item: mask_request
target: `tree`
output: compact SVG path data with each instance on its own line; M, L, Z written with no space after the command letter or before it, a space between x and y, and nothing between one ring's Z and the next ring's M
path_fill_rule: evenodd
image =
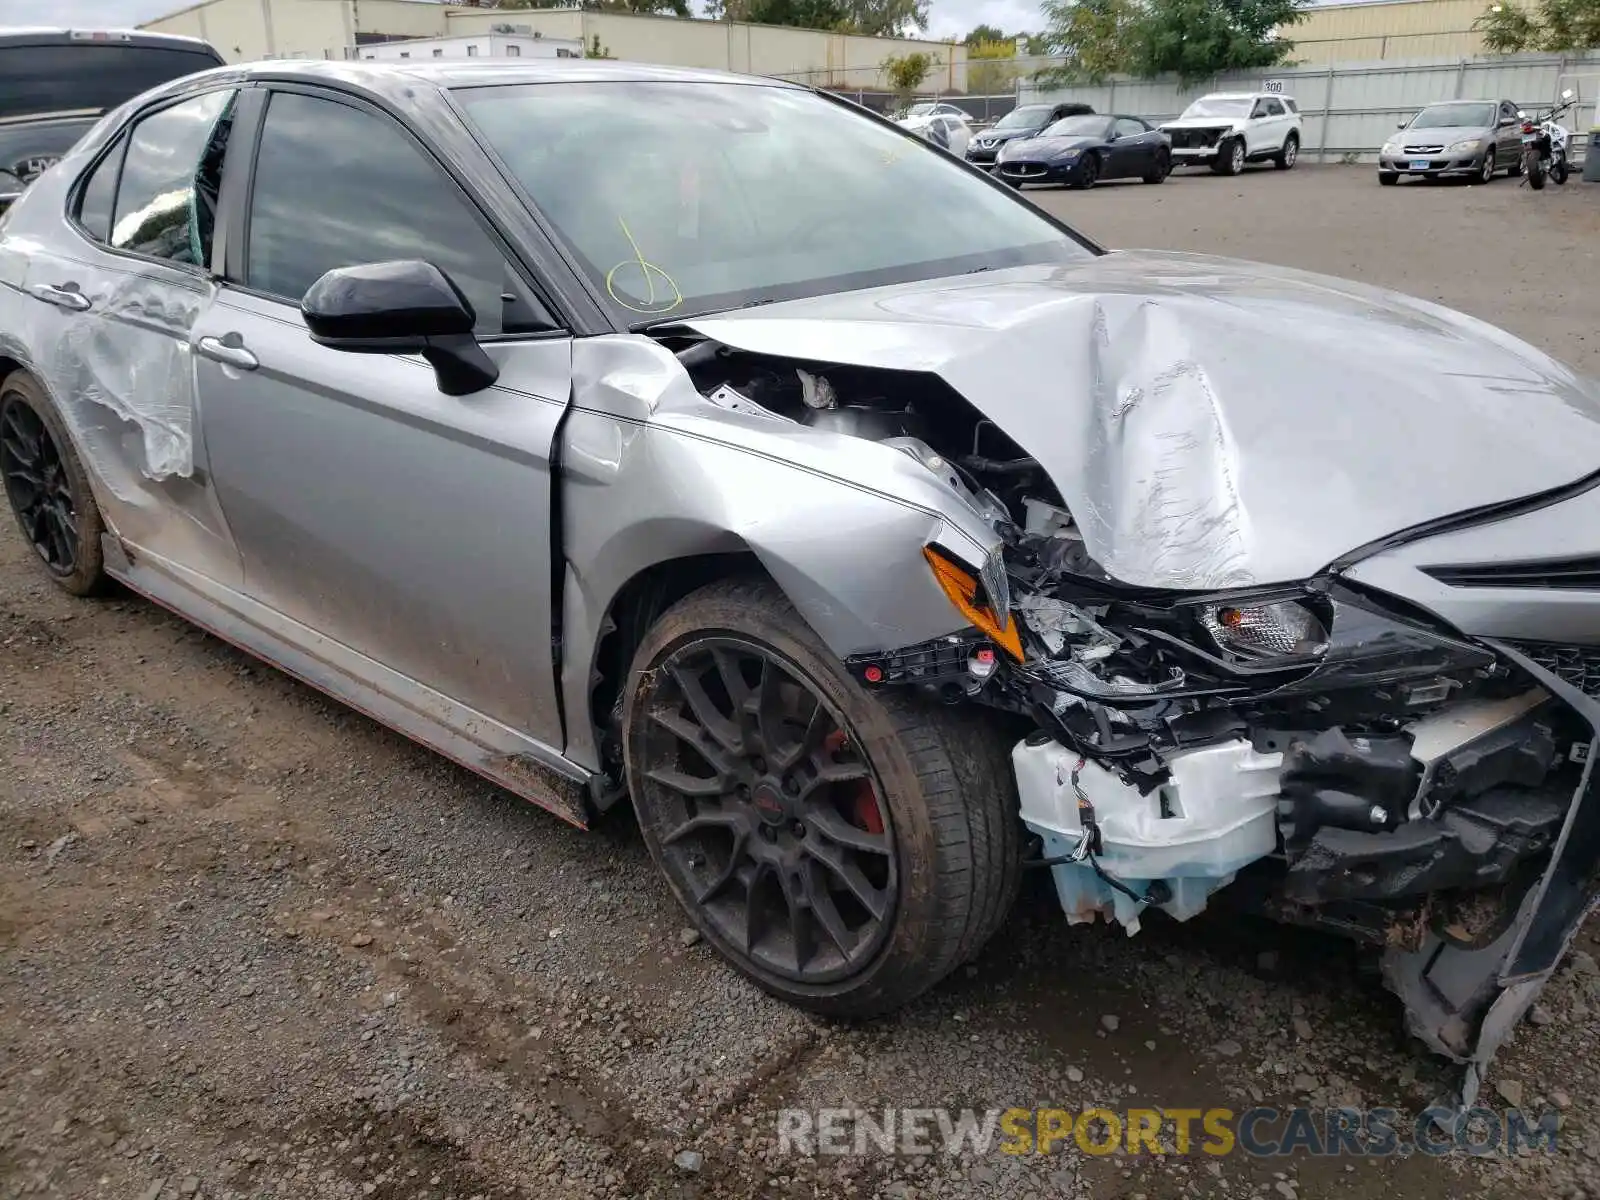
M1051 24L1042 37L1049 51L1063 59L1063 65L1040 73L1046 83L1083 79L1097 81L1122 70L1145 77L1174 72L1185 85L1225 72L1260 69L1284 63L1294 45L1275 31L1300 21L1305 0L1045 0L1044 11ZM1600 3L1596 0L1564 0L1579 3Z
M1049 24L1045 32L1029 39L1029 53L1057 56L1063 64L1040 72L1039 79L1046 85L1083 81L1098 82L1112 74L1132 69L1132 49L1142 12L1132 0L1045 0L1043 11Z
M1511 0L1502 0L1491 6L1473 22L1473 28L1483 34L1485 46L1490 52L1503 54L1540 49L1559 52L1587 49L1600 44L1600 0L1541 0L1536 16Z
M1490 52L1504 54L1522 51L1538 44L1539 30L1536 22L1525 10L1510 0L1493 5L1474 21L1472 28L1482 32L1485 46Z
M1305 0L1152 0L1137 23L1133 67L1134 73L1145 77L1174 72L1185 85L1225 72L1259 69L1284 63L1295 45L1275 32L1302 19Z
M993 95L1009 90L1015 82L1019 72L1016 62L1016 42L1008 40L968 43L967 92L976 95Z
M890 36L927 28L928 0L707 0L704 14L712 19L787 26L880 36Z
M613 58L608 47L602 46L599 34L593 34L590 44L585 47L584 58L609 60Z
M965 35L963 42L968 48L988 43L996 43L1005 40L1005 36L999 28L986 24L979 24Z
M846 13L846 31L871 36L893 36L927 30L929 0L842 0Z
M908 102L917 89L940 64L939 57L923 52L913 52L903 56L891 56L882 61L882 69L887 76L891 87L902 105Z

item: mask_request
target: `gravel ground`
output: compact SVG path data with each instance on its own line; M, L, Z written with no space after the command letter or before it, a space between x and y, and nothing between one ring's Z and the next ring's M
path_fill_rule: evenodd
M0 1173L0 1195L171 1197L747 1197L1398 1197L1599 1195L1600 974L1588 952L1576 954L1497 1062L1492 1099L1564 1110L1559 1152L1516 1157L1356 1159L950 1155L816 1159L777 1153L779 1106L1212 1106L1360 1104L1416 1111L1445 1083L1442 1068L1402 1035L1398 1008L1350 947L1302 933L1208 917L1183 926L1154 922L1135 940L1103 928L1068 930L1036 878L1006 934L974 966L898 1017L857 1028L817 1020L770 1000L723 969L686 931L626 817L579 834L134 597L75 602L45 584L8 522L0 533ZM1403 287L1492 319L1600 375L1595 274L1600 188L1377 188L1368 169L1309 168L1226 180L1204 176L1033 197L1112 245L1151 244L1257 257Z

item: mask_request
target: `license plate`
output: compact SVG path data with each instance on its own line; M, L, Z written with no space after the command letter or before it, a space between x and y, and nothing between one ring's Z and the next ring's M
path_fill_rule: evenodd
M1535 133L1533 134L1526 134L1522 135L1521 140L1523 144L1532 144L1538 141L1539 135Z
M1430 169L1431 164L1430 160L1424 159L1410 161L1410 169L1414 171L1425 170Z

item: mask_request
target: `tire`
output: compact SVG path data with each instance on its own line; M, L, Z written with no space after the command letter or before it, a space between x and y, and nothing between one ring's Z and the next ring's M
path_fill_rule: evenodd
M722 581L695 592L664 614L646 635L633 660L623 717L627 777L639 824L652 857L696 929L737 970L772 995L816 1012L843 1017L873 1016L903 1006L975 956L1006 920L1019 888L1021 835L1006 739L975 710L928 704L897 690L869 693L850 676L770 582ZM877 854L883 856L867 892L885 912L874 927L870 908L839 889L843 876L809 861L854 853L860 881ZM842 942L823 945L824 905L836 925L845 906L864 919ZM806 782L818 761L830 765L839 782ZM792 855L801 867L740 867ZM715 715L711 722L696 720L701 699ZM798 709L780 720L776 713L798 697ZM716 794L731 778L752 780ZM768 920L750 923L750 911L766 912ZM772 689L760 686L776 670Z
M1150 184L1163 184L1173 170L1170 155L1163 151L1158 154L1155 168L1143 177L1143 182Z
M1084 154L1079 166L1078 177L1075 181L1069 182L1068 186L1085 190L1092 189L1099 179L1101 168L1099 157L1095 153Z
M1569 176L1569 168L1564 158L1557 157L1553 162L1549 172L1550 180L1559 186L1564 185Z
M1245 161L1244 142L1240 139L1235 138L1225 141L1219 148L1218 156L1211 166L1216 173L1226 176L1236 176L1242 172Z
M1529 159L1526 164L1527 183L1533 190L1541 190L1545 187L1547 175L1542 158L1535 157Z
M90 596L106 586L101 539L104 526L86 474L60 416L39 384L24 371L16 371L0 382L0 468L7 502L26 541L34 548L37 558L58 586L74 596Z
M1482 184L1487 184L1492 182L1498 168L1496 164L1496 151L1492 146L1485 154L1477 176L1477 183Z
M1299 138L1296 133L1291 132L1286 138L1283 148L1273 159L1275 167L1282 170L1292 169L1298 160Z
M1376 175L1380 185L1389 186L1397 184L1399 179L1398 173L1394 172L1380 172Z

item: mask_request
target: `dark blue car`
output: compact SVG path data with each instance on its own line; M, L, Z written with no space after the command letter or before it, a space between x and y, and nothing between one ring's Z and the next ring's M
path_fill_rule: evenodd
M1061 119L1034 137L1002 146L997 159L997 176L1015 187L1035 183L1052 183L1087 188L1104 179L1135 178L1158 184L1164 181L1171 169L1171 141L1166 135L1140 118L1123 115L1080 115Z

